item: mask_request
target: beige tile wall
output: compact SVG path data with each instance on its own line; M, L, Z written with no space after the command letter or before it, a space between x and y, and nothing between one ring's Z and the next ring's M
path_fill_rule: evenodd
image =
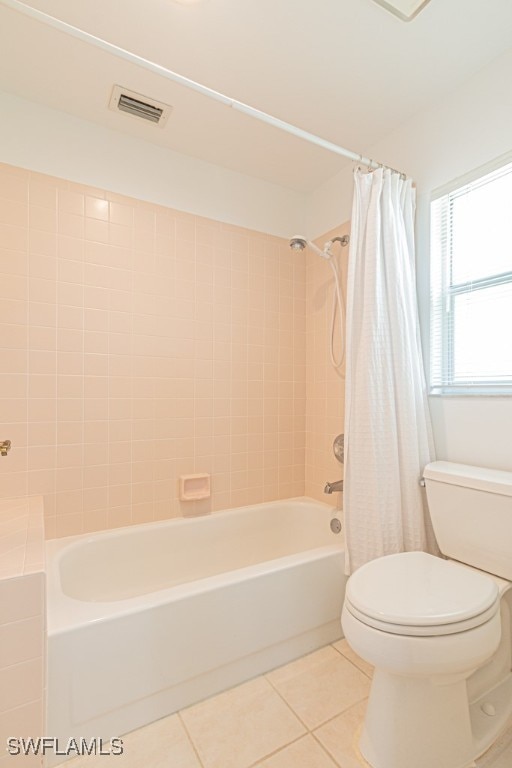
M1 164L0 183L0 439L11 438L14 447L8 457L0 459L0 498L44 494L48 537L53 537L140 522L304 494L306 370L306 257L293 255L284 240ZM180 502L177 497L180 473L211 472L213 492L210 502ZM315 438L309 449L311 456L323 452ZM313 407L319 409L320 388Z
M333 275L328 263L308 249L306 253L306 313L307 321L306 344L306 435L305 492L307 496L338 505L342 502L341 494L327 495L323 491L326 481L336 481L342 477L343 468L333 456L332 445L335 437L343 431L344 418L345 374L345 363L338 370L333 367L330 360L330 345L333 281ZM349 247L342 248L338 242L332 249L338 264L344 297L346 297L346 287ZM325 234L315 242L321 249L327 240L349 233L349 222ZM340 351L339 326L336 320L335 350Z

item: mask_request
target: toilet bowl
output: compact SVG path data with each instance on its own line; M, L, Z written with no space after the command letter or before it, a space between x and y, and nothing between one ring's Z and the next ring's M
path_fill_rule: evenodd
M348 579L341 626L352 649L375 668L360 744L361 753L373 768L469 768L476 757L491 745L512 714L511 631L512 584L498 577L512 575L495 570L496 575L471 567L480 561L473 554L471 566L418 551L381 557L364 565ZM459 490L467 491L476 470L476 506L495 493L499 496L498 525L492 515L492 505L488 499L477 515L472 506L466 518L471 524L458 531L466 555L481 544L479 529L483 517L488 525L496 524L496 561L512 564L512 473L498 473L498 478L486 475L482 484L481 469L437 461L424 469L428 492L430 484L441 484L434 492L435 501L449 497L441 515L440 536L436 527L437 514L431 514L441 549L444 541L443 530L450 525L450 508L459 509L456 498ZM508 505L508 517L502 514L503 497ZM493 558L488 548L484 554L487 565ZM510 548L510 558L503 558L503 546ZM466 540L471 536L476 540L471 544ZM502 530L503 523L511 529Z

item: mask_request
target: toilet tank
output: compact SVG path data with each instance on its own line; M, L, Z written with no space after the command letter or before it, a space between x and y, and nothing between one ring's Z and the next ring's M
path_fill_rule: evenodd
M512 472L501 471L442 461L437 461L427 465L424 470L424 476L429 509L434 529L441 552L448 557L512 581Z

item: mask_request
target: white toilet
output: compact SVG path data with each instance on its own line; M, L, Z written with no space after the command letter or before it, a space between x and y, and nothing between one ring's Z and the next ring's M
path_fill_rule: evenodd
M447 462L435 462L425 467L424 476L431 518L444 559L421 552L410 552L383 557L365 564L349 578L342 616L343 633L353 650L375 667L366 716L360 739L360 750L372 768L468 768L494 741L512 717L512 472L503 472Z

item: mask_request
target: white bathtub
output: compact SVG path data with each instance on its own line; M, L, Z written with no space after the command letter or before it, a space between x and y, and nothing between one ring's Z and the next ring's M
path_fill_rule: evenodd
M308 499L294 499L234 509L201 518L177 519L47 542L48 636L48 734L66 741L72 737L115 737L171 713L341 637L340 618L345 586L342 538L329 530L334 508Z

